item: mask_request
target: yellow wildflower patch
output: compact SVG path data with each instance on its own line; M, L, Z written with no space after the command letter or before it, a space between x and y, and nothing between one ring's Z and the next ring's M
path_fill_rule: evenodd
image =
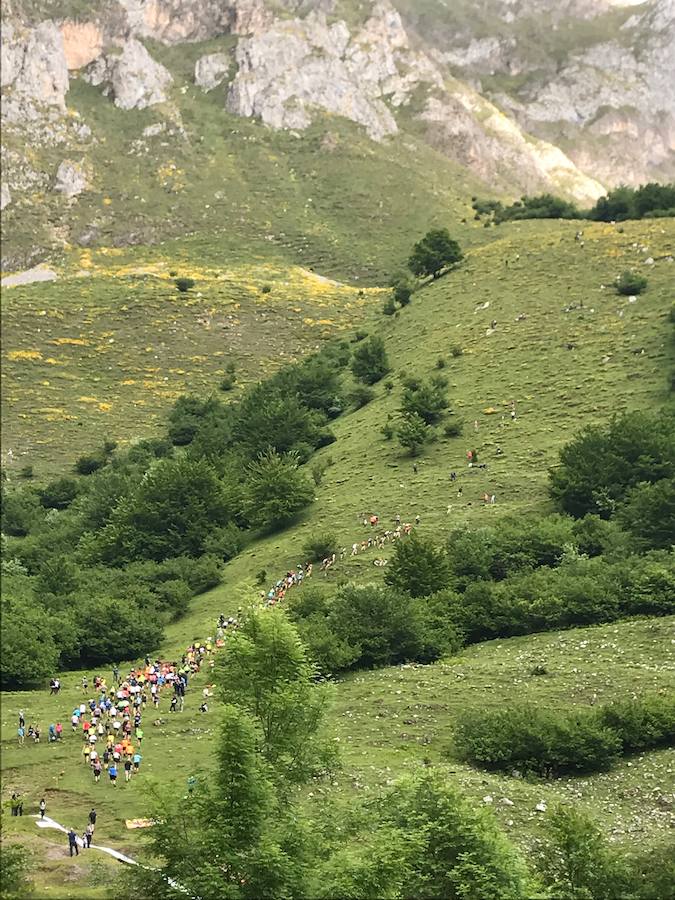
M81 396L77 398L78 402L84 403L97 404L99 401L94 397L85 396Z
M42 353L38 350L16 350L8 352L7 357L9 361L26 360L33 361L42 359Z
M99 403L98 404L98 409L103 412L108 412L112 408L112 404L110 403L105 402L101 402Z
M126 379L121 382L121 384L125 386L133 385L137 382L133 379Z
M89 343L87 340L79 338L60 337L52 340L48 343L51 343L57 345L87 346Z

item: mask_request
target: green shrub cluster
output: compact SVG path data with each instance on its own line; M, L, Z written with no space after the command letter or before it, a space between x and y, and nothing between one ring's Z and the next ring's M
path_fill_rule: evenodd
M193 595L219 583L221 563L239 553L252 529L267 532L285 527L313 500L315 484L300 467L316 449L335 440L327 425L345 406L341 377L352 356L348 344L329 344L321 353L285 368L269 379L242 392L236 403L225 404L216 398L181 397L170 413L167 436L137 443L121 455L109 441L97 453L79 458L75 468L87 478L60 477L39 488L27 483L2 485L2 533L8 537L5 592L2 684L17 687L35 683L51 675L58 665L87 665L144 654L159 643L165 623L184 614ZM226 369L234 380L234 365Z
M670 217L675 216L675 183L661 184L651 182L636 188L619 186L597 200L590 210L582 211L571 202L547 193L536 196L525 196L506 207L499 201L474 198L472 203L476 219L481 219L498 224L505 221L529 219L587 219L606 222L636 219Z
M547 777L608 770L622 754L675 743L675 698L659 695L652 696L615 703L595 709L581 709L562 713L528 705L505 705L497 709L466 712L460 717L455 728L452 751L458 757L478 765L509 772L515 770Z

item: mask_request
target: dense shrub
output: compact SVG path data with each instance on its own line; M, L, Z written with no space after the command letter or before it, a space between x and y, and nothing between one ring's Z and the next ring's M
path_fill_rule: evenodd
M617 522L630 534L642 549L672 547L675 542L675 478L663 478L654 484L639 484L629 492L617 515Z
M80 456L76 461L74 468L77 473L84 476L92 474L102 468L106 463L106 457L102 454L90 454Z
M375 393L372 388L371 388L366 385L356 385L349 394L348 399L349 404L356 410L363 408L374 399Z
M640 751L660 746L671 746L675 741L675 696L666 694L657 694L637 699L619 701L603 706L600 711L601 721L619 736L624 753Z
M614 418L605 426L586 426L560 452L560 465L550 472L550 493L564 510L577 518L591 512L610 519L632 487L642 482L651 483L675 476L675 414L667 409L655 413L633 412Z
M648 282L645 277L631 270L625 270L616 279L615 284L617 292L622 295L637 295L641 293L646 289Z
M399 273L392 278L390 283L392 290L392 294L393 300L403 306L407 306L410 302L415 289L415 284L405 273Z
M250 524L266 531L271 531L287 526L314 498L314 488L304 474L298 468L297 455L289 454L283 456L273 451L258 455L257 461L250 465L247 480L246 513Z
M463 432L463 421L458 417L454 416L443 425L443 432L446 437L451 438L461 436Z
M33 490L12 490L3 484L1 493L0 514L1 529L3 534L20 537L27 535L31 530L44 517L44 511L41 507L39 496Z
M384 315L388 316L392 316L396 313L397 309L396 304L393 297L388 297L383 304L382 311Z
M401 416L396 428L396 432L399 443L411 456L416 457L421 453L424 446L428 441L431 435L431 431L420 415L413 413L406 413Z
M413 386L409 384L404 385L401 403L401 414L406 415L418 415L426 425L433 425L440 421L449 405L447 394L447 381L442 376L438 375L428 380L417 383Z
M654 695L637 700L618 702L596 709L583 709L562 713L531 706L513 704L493 710L472 711L462 715L456 726L453 742L454 751L459 757L480 765L507 771L514 769L546 776L552 776L578 772L601 771L611 767L621 754L671 744L675 741L675 699L662 695Z
M365 340L361 342L354 352L351 365L352 371L356 379L366 384L371 385L381 380L390 370L389 364L383 339L378 336L371 336Z
M64 476L54 480L39 491L40 501L43 507L50 509L66 509L78 495L81 489L79 484L75 479Z
M382 817L395 829L393 836L406 835L403 852L409 857L396 896L433 900L444 898L452 900L486 900L493 897L502 900L523 900L537 895L519 852L502 834L491 811L468 803L444 774L436 768L415 777L402 780L380 805ZM360 890L348 896L364 896ZM380 892L373 892L372 897L385 896Z
M65 636L59 633L59 645L54 639L60 627L38 604L30 604L24 600L11 600L3 577L2 624L0 631L1 652L0 657L0 681L3 689L41 685L56 672L60 653Z
M195 282L192 278L184 277L176 278L174 282L179 292L187 292L195 286Z
M444 549L438 547L428 538L424 538L413 532L410 537L397 543L393 554L386 569L385 582L397 591L404 592L414 597L426 597L439 591L448 586L450 579L450 569Z
M305 543L303 547L304 556L313 561L319 561L331 556L338 551L339 545L336 536L330 532L321 532L309 538Z
M563 714L528 705L504 705L497 709L466 712L460 716L455 728L452 751L460 758L482 766L510 772L514 770L548 777L571 773L601 771L610 768L620 755L621 742L617 734L605 725L598 713L585 711Z

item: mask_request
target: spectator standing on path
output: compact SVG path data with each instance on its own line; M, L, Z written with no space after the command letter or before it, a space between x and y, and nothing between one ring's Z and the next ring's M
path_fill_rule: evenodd
M95 808L92 808L89 814L88 819L89 824L90 824L95 828L97 817L97 813Z
M91 843L94 829L90 822L88 823L85 830L84 835L84 842L88 850L91 848Z
M46 811L46 802L44 798L40 800L39 805L40 818L43 819Z
M77 843L77 836L73 828L71 827L68 832L68 836L70 856L72 859L73 851L79 856L79 849Z

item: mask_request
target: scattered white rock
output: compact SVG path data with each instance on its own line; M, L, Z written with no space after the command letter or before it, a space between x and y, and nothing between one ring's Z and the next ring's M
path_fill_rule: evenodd
M9 187L5 182L0 185L0 211L4 210L12 201L11 193Z
M86 169L84 163L67 159L62 161L57 169L54 190L58 192L63 193L66 197L71 198L79 195L89 187L89 181Z
M57 279L59 275L53 270L43 265L39 265L27 270L3 277L0 281L0 286L7 288L16 286L25 285L37 282L53 281Z
M546 802L542 800L535 806L535 810L539 812L546 812L547 808L547 806Z
M194 76L196 85L202 88L204 92L210 91L222 83L226 76L229 70L230 61L228 57L225 53L219 52L202 56L196 63Z

